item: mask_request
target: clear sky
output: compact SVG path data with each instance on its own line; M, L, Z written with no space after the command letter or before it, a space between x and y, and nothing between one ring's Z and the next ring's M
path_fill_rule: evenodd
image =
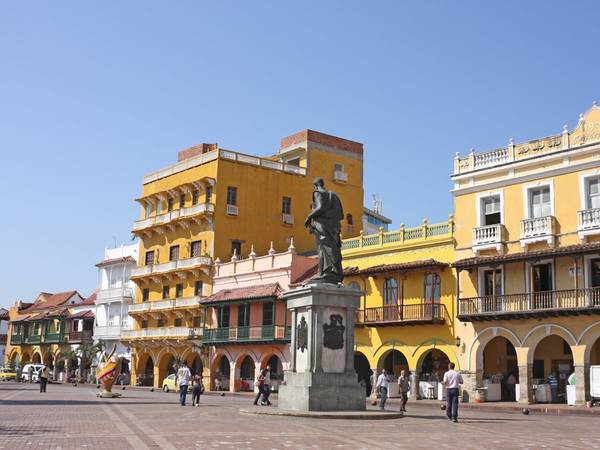
M426 216L432 221L445 220L452 209L449 178L455 151L484 150L505 145L511 136L518 141L560 132L563 123L571 127L599 95L600 60L598 56L600 3L592 1L313 1L113 1L56 1L4 2L0 8L0 169L1 221L0 306L9 306L16 298L30 300L40 291L79 290L84 296L93 293L96 281L95 263L101 259L104 247L129 242L132 223L140 211L133 199L140 194L142 175L176 161L177 151L201 142L217 142L223 147L249 153L268 154L277 150L280 138L307 127L365 143L365 204L370 206L373 193L384 199L384 212L398 224L416 225Z

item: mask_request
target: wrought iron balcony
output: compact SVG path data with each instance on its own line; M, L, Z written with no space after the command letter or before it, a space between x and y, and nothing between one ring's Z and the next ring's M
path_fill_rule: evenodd
M289 341L291 336L290 332L291 326L275 325L265 325L263 326L257 326L225 327L205 330L203 342L208 344L231 343L263 342L284 341Z
M359 316L365 326L396 326L426 324L434 324L445 323L447 314L444 305L437 303L426 302L422 303L398 305L391 305L379 307L367 308L361 311L362 317Z
M463 321L494 320L501 320L515 318L542 317L586 314L600 314L600 288L585 288L583 289L559 290L530 293L524 293L476 297L459 299L459 319Z
M529 244L534 242L545 241L550 245L554 245L555 229L556 219L552 216L541 217L521 220L521 244L524 248Z
M503 244L506 240L506 229L504 225L500 224L493 224L495 225L490 225L473 228L472 245L473 252L477 252L482 250L495 248L499 252L501 252Z

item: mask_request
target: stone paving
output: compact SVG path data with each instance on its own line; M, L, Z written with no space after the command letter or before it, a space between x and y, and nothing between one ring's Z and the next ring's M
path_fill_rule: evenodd
M0 449L54 449L58 450L81 449L276 449L483 449L600 449L600 419L596 417L529 415L463 410L458 425L448 421L441 410L409 403L407 415L403 419L370 421L362 420L337 420L245 415L239 413L240 408L248 407L252 399L239 396L203 395L200 408L178 406L176 394L133 390L122 391L123 399L96 399L97 390L93 387L50 384L46 394L39 394L37 385L10 383L0 383Z

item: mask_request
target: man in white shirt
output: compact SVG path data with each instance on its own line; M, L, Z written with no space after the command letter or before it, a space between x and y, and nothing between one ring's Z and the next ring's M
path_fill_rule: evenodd
M389 381L386 370L383 369L381 374L379 375L376 386L379 392L380 396L380 407L379 405L380 410L384 410L385 405L387 398L389 385Z
M180 402L181 406L185 406L187 392L189 383L191 376L190 370L187 366L186 362L184 361L178 370L176 377L176 381L177 381L179 385L180 395Z
M461 374L454 370L455 364L451 362L448 364L449 370L444 374L442 384L446 386L447 390L446 394L447 398L447 403L446 412L448 419L456 423L457 422L458 412L459 385L463 383L463 379Z

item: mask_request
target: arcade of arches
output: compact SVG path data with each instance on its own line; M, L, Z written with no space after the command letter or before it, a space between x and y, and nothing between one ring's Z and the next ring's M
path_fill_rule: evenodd
M149 349L145 351L136 351L133 356L131 367L131 383L138 386L151 386L157 388L162 387L162 382L167 376L176 372L181 362L185 361L190 370L192 375L199 374L203 377L203 383L207 386L209 377L206 369L205 356L188 348L180 352L173 349L164 348L162 349Z

